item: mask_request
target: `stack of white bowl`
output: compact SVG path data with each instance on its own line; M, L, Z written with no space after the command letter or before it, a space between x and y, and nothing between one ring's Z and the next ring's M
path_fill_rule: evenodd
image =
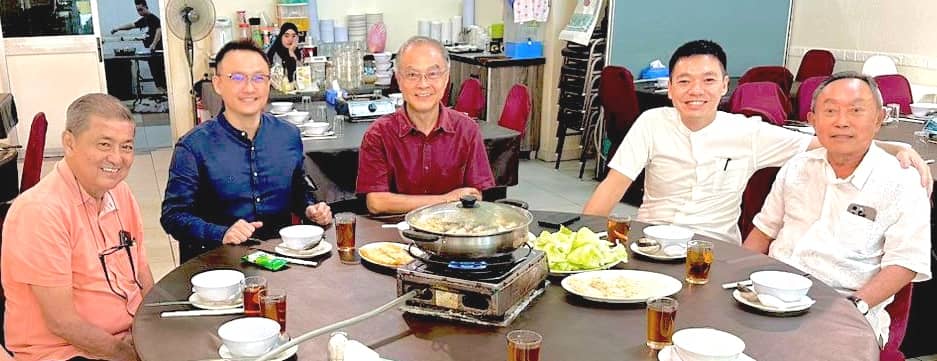
M323 19L319 21L320 41L324 43L330 43L334 42L334 20L330 19Z
M362 14L347 15L348 39L350 41L365 41L367 34L368 27L367 20L367 15Z
M370 13L366 14L366 28L369 32L373 25L374 25L378 23L382 23L383 21L383 13Z
M381 53L377 53L373 54L375 61L375 75L377 78L375 85L389 85L393 74L391 58L392 53L385 52Z

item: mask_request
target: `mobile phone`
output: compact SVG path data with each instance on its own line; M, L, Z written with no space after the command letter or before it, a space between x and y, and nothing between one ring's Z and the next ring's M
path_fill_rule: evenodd
M543 227L559 229L561 225L564 226L568 225L580 219L580 215L564 214L552 214L537 220L538 224Z

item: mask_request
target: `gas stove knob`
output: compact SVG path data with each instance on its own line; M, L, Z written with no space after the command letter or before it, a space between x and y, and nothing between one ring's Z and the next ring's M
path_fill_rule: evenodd
M373 113L377 111L377 105L374 103L369 103L368 106L368 110Z

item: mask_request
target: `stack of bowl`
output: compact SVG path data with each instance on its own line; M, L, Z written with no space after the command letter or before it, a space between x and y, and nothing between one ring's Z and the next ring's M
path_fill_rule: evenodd
M390 84L393 73L391 58L392 54L387 52L377 53L373 54L375 61L375 75L377 78L375 84L380 85L388 85Z

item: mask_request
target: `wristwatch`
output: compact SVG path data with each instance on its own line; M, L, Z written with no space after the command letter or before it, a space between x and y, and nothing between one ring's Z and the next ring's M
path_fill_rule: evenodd
M859 311L861 314L866 315L869 311L869 306L865 301L858 297L854 295L850 295L850 296L846 298L851 301Z

